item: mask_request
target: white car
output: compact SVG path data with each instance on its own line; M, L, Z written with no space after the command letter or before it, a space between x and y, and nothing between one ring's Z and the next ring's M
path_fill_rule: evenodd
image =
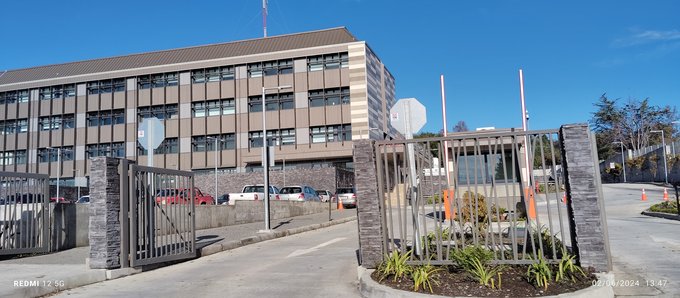
M312 187L306 186L287 186L280 189L280 194L281 200L298 201L321 201L316 191Z
M78 204L89 204L90 202L90 196L88 195L84 195L86 196L82 196L75 202Z

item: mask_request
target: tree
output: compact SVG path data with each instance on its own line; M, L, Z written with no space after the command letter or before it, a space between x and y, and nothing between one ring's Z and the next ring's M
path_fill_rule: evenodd
M462 121L458 121L457 124L453 127L452 131L455 132L465 132L469 130L465 122L465 121L460 120Z
M661 135L649 132L653 130L663 130L666 136L673 135L673 121L677 119L677 113L675 108L667 105L662 107L650 105L648 97L642 101L630 98L622 107L618 103L619 99L611 99L607 97L605 92L594 105L597 107L590 122L595 132L599 155L600 159L606 159L618 152L617 147L611 144L616 141L623 143L627 149L639 150L652 144L661 144Z

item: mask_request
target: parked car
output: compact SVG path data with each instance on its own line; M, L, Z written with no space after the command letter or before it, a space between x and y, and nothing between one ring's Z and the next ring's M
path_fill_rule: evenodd
M288 186L281 189L281 200L298 201L321 201L316 191L312 187L308 186Z
M342 203L343 207L356 207L357 198L353 187L348 187L350 188L338 188L336 194L338 201Z
M84 195L86 196L82 196L75 202L78 204L89 204L90 202L90 196L88 195Z
M317 190L316 192L322 202L328 202L329 200L334 201L335 201L335 197L332 192L331 192L327 190Z
M51 197L50 199L50 203L72 203L72 201L64 198L65 197Z
M230 194L223 194L217 198L217 200L216 204L219 205L228 205L230 200L229 195Z
M234 205L236 201L243 200L247 201L260 200L264 199L264 187L261 183L260 185L248 185L244 186L241 193L229 193L229 204ZM278 188L274 186L269 185L270 200L280 200L280 193Z
M157 191L156 196L156 202L160 204L187 204L190 200L190 189L182 188L170 188L166 189L162 189ZM211 205L215 204L215 200L211 195L203 194L201 190L195 187L193 188L194 200L194 205Z

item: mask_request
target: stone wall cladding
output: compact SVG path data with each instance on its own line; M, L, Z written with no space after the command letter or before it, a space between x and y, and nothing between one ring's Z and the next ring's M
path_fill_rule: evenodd
M335 193L336 187L336 167L329 167L327 168L305 169L287 169L285 173L285 179L286 185L307 185L317 190L328 190ZM234 173L218 173L218 196L227 193L240 193L244 185L263 184L263 172ZM215 181L214 173L203 173L194 175L194 185L206 193L213 194ZM283 171L270 171L270 184L279 188L284 187L284 175Z
M91 160L90 177L91 177L90 186L89 237L90 250L89 257L90 259L89 264L91 269L114 269L120 267L121 242L121 226L119 217L120 209L120 176L118 172L119 159L107 157L96 157Z
M588 126L584 124L563 125L560 130L565 178L565 184L569 203L567 207L570 224L572 243L574 247L574 251L582 267L594 267L599 272L611 271L611 263L604 211L603 199L600 188L598 165L589 134Z
M358 198L357 205L359 232L359 255L362 266L369 268L376 268L382 260L383 250L383 246L380 203L378 197L378 191L375 158L373 148L374 141L368 140L359 140L354 143L355 189Z

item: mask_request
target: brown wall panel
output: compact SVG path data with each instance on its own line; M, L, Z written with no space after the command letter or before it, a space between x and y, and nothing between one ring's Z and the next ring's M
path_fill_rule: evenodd
M180 119L179 122L180 120L179 130L180 128L179 136L182 137L189 137L191 136L192 128L192 120L190 119Z
M179 162L180 160L180 170L190 170L191 168L191 158L192 154L190 153L182 153L181 152Z
M192 164L193 162L192 167L193 169L197 169L206 168L205 154L201 152L197 153L193 153L191 154Z
M235 92L235 81L233 80L229 80L227 81L221 81L221 97L224 98L234 98L236 97Z
M261 95L262 91L263 78L250 78L247 80L248 84L248 94L249 96L256 95Z
M113 94L111 93L104 93L100 94L100 110L108 110L112 109L113 105Z
M345 123L351 123L350 105L346 104L345 105L341 105L342 113L342 122Z
M236 131L236 127L235 123L236 119L236 115L235 114L233 115L226 115L221 117L221 129L223 133L232 133Z
M68 160L70 161L63 161L62 163L61 172L61 178L70 178L75 177L74 166L75 162L72 160ZM55 170L55 174L56 172L56 164L54 164Z
M112 107L115 109L122 109L126 107L126 93L128 92L114 92L113 95L113 100Z
M87 97L85 96L78 96L76 102L77 107L76 112L77 113L84 113L88 110L86 109L87 101Z
M76 112L76 101L75 97L68 97L60 102L59 105L62 105L63 107L64 114L75 114ZM55 103L55 106L57 106L57 103Z
M5 104L6 110L6 114L3 115L7 115L7 119L16 119L17 117L17 104L7 104L6 106Z
M149 89L142 89L138 90L138 95L137 106L147 106L151 105L151 90Z
M333 106L327 106L326 109L326 123L327 125L336 124L342 124L342 105L337 105Z
M126 137L125 132L126 134L125 124L116 124L118 125L113 125L113 131L112 142L124 142L126 138L124 137Z
M201 117L203 118L196 118L192 119L192 135L204 135L206 131L205 126L205 118Z
M48 174L49 164L50 163L39 163L38 168L38 173L43 174Z
M279 86L293 86L294 80L294 74L282 74L284 75L279 75L279 83L278 81ZM291 92L294 90L292 89L285 89L284 92Z
M267 129L271 130L280 128L279 127L279 111L267 111L266 114L267 119L266 120Z
M276 75L271 75L269 76L264 76L263 79L264 83L264 87L270 88L280 86L284 84L279 84L278 76Z
M99 127L87 127L87 139L86 143L89 144L93 144L98 143Z
M51 146L62 146L62 131L60 130L53 130L51 134L51 143L50 141ZM68 130L73 130L71 129L70 129Z
M19 103L18 105L17 103L18 114L18 118L25 118L29 117L29 103ZM34 115L37 115L37 111L36 110Z
M253 131L262 130L262 113L249 113L248 122L248 129L249 131ZM243 131L243 128L239 130Z
M50 131L39 131L37 135L38 135L39 141L39 145L44 146L52 146L57 144L50 143L51 139L50 138Z
M179 86L169 86L167 87L166 88L165 97L166 103L178 103L179 101Z
M192 85L183 85L178 88L180 88L180 92L179 94L180 98L179 99L181 103L186 103L191 102L191 97Z
M341 68L340 71L340 77L341 85L344 86L349 86L350 81L349 76L349 68Z
M336 88L341 86L340 75L340 70L338 69L330 69L332 70L327 70L325 71L324 82L325 88Z
M166 120L164 123L166 127L165 126L165 130L166 138L180 137L179 136L179 124L180 120L178 119L174 119L170 120Z
M99 131L100 135L99 140L100 143L108 143L112 141L112 129L111 125L107 125L105 126L101 126Z
M163 87L159 87L157 88L152 88L151 91L151 101L152 105L160 105L165 104L165 88Z
M137 137L137 132L133 124L126 127L126 135L127 133L126 140L129 141L136 141Z
M322 71L315 71L313 72L309 72L308 75L308 88L309 90L322 89L324 88L324 72Z
M222 151L221 152L221 166L224 167L235 167L237 166L236 161L236 157L235 150L224 150Z
M308 127L309 125L309 109L307 108L299 108L301 109L296 109L295 117L296 127Z
M64 113L64 108L65 100L63 99L55 99L53 100L52 101L52 110L53 114L60 114ZM73 101L68 101L69 105L73 106Z
M220 116L212 116L206 118L207 124L206 134L220 134L221 132L221 126L220 128L221 120L220 122L221 118Z
M205 100L206 96L205 91L205 84L200 83L198 84L192 84L192 101L201 100Z
M75 129L64 129L63 132L63 145L66 146L74 146L75 144Z
M326 124L325 109L324 107L312 107L310 108L309 109L309 126L321 126Z
M40 116L48 116L52 114L51 106L52 100L40 100L39 102L38 100L40 111ZM57 114L59 113L54 113Z
M165 166L169 169L178 169L179 163L178 154L168 154L166 155L165 156Z
M17 139L23 140L20 142L24 144L28 143L27 142L27 138L26 134L11 134L6 136L4 150L15 150L17 143ZM20 146L19 147L20 149L24 149Z
M98 111L99 109L99 96L95 94L91 95L90 94L87 98L87 111Z
M134 91L126 91L127 95L127 107L132 108L137 106L136 92Z
M292 128L296 127L296 122L295 111L294 109L290 109L288 110L284 110L280 111L280 122L281 128Z
M213 99L220 99L220 83L218 82L210 82L206 83L206 99L210 100Z

